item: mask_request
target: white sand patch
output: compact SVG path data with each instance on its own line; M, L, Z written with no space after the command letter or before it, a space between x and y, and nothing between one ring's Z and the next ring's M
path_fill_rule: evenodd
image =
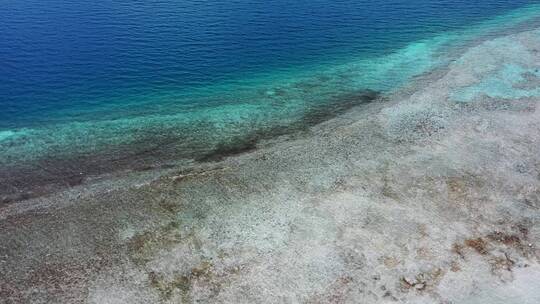
M16 134L14 131L8 130L6 131L0 131L0 141L6 140L7 139L12 136Z

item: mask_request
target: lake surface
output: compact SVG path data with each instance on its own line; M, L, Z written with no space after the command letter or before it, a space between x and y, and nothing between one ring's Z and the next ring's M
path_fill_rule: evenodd
M538 19L540 1L461 0L281 1L88 1L74 0L26 1L2 0L0 15L0 165L4 169L0 179L11 186L0 189L4 192L16 191L30 173L42 178L33 168L45 168L50 181L68 171L78 175L100 173L117 167L123 169L136 165L144 167L180 159L204 161L219 159L220 155L251 149L259 139L297 131L397 88L416 76L445 64L445 54L461 44L513 26L523 26Z

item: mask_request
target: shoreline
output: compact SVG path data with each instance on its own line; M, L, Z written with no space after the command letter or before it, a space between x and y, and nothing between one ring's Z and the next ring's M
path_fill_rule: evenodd
M382 98L379 93L369 90L360 90L355 92L338 95L322 106L315 105L303 114L299 120L286 125L257 129L250 133L240 135L218 143L215 147L206 150L181 152L170 148L172 140L166 139L159 141L149 138L139 143L115 150L95 152L91 155L76 156L71 159L61 158L57 159L53 158L45 159L33 164L25 164L6 166L0 175L0 206L11 204L53 193L71 187L83 185L86 179L95 179L102 175L145 171L152 170L159 170L191 166L200 166L207 162L214 162L222 160L227 157L238 155L255 150L260 142L284 136L296 136L300 133L305 132L311 127L337 116L352 108L376 101Z
M309 134L212 163L190 172L172 168L162 174L149 170L147 178L120 178L111 183L105 179L98 190L81 195L76 189L33 200L33 204L22 203L1 207L0 266L0 294L14 303L35 300L58 302L115 303L171 303L178 302L247 303L281 301L312 303L334 301L339 303L404 301L410 303L523 303L540 301L540 213L540 95L520 96L524 88L534 92L540 58L540 29L536 29L484 41L466 50L446 68L423 76L382 102L366 103L311 127ZM520 98L508 98L488 84L500 80ZM507 66L521 66L522 79L505 76ZM474 91L472 99L465 102L454 99L455 92ZM39 207L39 200L49 203Z
M391 92L377 92L367 88L341 91L336 88L332 94L324 97L322 102L307 103L300 114L293 114L282 123L253 122L258 125L249 132L241 134L233 130L222 139L213 138L210 133L205 135L203 131L205 123L194 120L195 129L177 129L173 126L158 130L149 129L136 131L133 139L129 139L122 143L109 143L102 147L85 148L86 144L98 141L97 134L89 134L90 138L82 143L80 136L88 136L87 132L68 134L67 139L45 137L45 142L25 143L33 140L25 135L18 135L18 131L4 131L0 142L14 136L22 137L12 142L3 142L7 154L0 161L0 166L4 168L0 174L0 205L8 205L54 193L70 187L79 186L102 175L115 175L130 172L168 169L178 167L193 167L206 161L217 161L225 157L255 149L258 142L281 136L296 136L321 122L343 113L349 109L380 98L384 99L417 82L416 78L422 78L422 74L414 76ZM464 38L464 46L453 45L448 51L445 65L430 68L424 72L428 75L438 70L443 69L464 50L490 39L531 28L535 23L526 24L514 21L501 32L502 26L491 20L501 31L496 34L491 30L484 30L486 37ZM81 151L65 154L68 147L61 146L63 141L70 142L75 141L70 145ZM205 143L195 138L200 132L202 137L207 136L209 141ZM60 142L58 146L47 146L51 140ZM61 129L52 128L48 133L62 132ZM528 16L528 19L537 20L540 25L540 19ZM476 31L481 32L482 26L477 25ZM155 131L165 135L156 137ZM33 159L32 153L37 153L37 159ZM37 133L34 137L45 135ZM111 129L117 128L111 123ZM250 122L244 122L248 128ZM281 94L279 90L274 94Z
M264 101L242 105L237 109L232 106L199 113L190 122L180 123L186 116L154 117L124 122L110 121L94 127L80 123L40 130L4 131L0 134L0 147L4 152L0 164L4 169L0 176L0 205L10 204L60 191L67 187L78 186L103 174L173 168L178 166L191 167L202 161L215 161L232 154L255 149L257 140L303 132L318 123L341 113L352 107L366 102L363 98L372 99L370 85L366 84L359 88L344 84L342 89L326 84L328 91L316 101L309 100L311 95L296 95L284 90L292 96L281 99L282 87L267 88ZM519 18L511 13L475 26L466 40L469 44L479 43L500 31L499 35L512 31L492 20L507 20L513 30L532 26L534 17L527 15L528 25L518 22ZM289 85L302 92L317 90L318 78L312 75L310 81L300 81ZM387 58L400 57L400 53L414 52L423 41L415 43ZM448 54L442 68L464 49L454 46L456 53ZM336 71L348 69L346 64L333 68L334 77L345 76ZM289 106L290 100L305 100L297 105ZM414 77L422 77L410 70L412 78L407 81L415 82ZM379 91L380 96L391 95L396 92ZM451 41L457 39L442 36L436 39ZM422 73L427 73L442 67L430 67ZM432 50L427 50L427 55L420 51L419 56L430 56ZM254 110L261 116L250 120ZM226 112L228 116L220 118L220 111ZM271 93L278 96L274 101ZM274 110L265 111L264 106ZM407 65L416 65L413 61Z

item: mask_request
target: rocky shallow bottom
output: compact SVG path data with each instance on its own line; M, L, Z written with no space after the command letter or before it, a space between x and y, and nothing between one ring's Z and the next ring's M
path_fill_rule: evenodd
M123 178L96 178L93 182L51 195L5 206L0 209L0 302L11 303L458 303L540 303L540 30L531 30L478 43L459 55L448 67L423 76L394 95L356 107L303 133L260 143L254 151L184 170L149 171Z

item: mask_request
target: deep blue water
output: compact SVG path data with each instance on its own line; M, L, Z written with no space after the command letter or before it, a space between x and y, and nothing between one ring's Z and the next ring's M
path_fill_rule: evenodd
M92 119L92 109L107 105L107 117L118 118L134 110L121 107L127 100L145 103L145 111L161 111L159 100L167 99L171 103L197 103L197 98L189 98L191 89L271 73L287 72L341 58L373 57L388 53L418 39L429 37L437 33L462 27L537 1L517 0L378 0L242 1L161 0L157 1L1 0L0 23L0 130L65 121ZM219 89L226 91L227 85Z

